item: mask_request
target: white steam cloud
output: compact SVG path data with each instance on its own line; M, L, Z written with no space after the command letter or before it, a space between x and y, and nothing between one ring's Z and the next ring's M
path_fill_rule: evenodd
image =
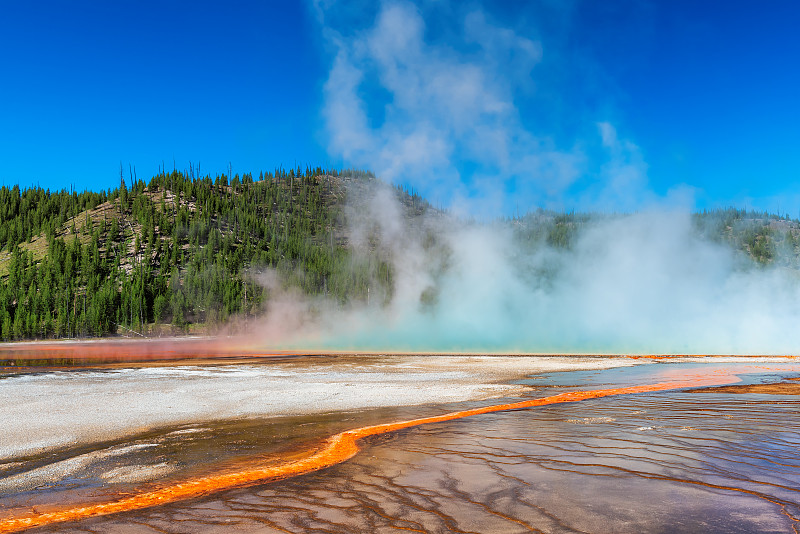
M370 168L385 180L412 185L434 202L448 206L455 217L438 214L410 219L390 186L380 187L351 214L351 244L392 264L392 292L383 295L376 279L368 304L344 306L323 300L281 296L275 285L261 332L261 343L312 349L403 351L796 354L800 346L800 288L796 271L756 267L727 246L702 239L692 226L689 188L658 197L647 188L647 166L636 144L619 136L610 121L588 120L595 137L560 146L553 135L538 132L523 120L517 101L548 81L537 79L537 69L547 53L540 42L494 24L481 9L456 13L457 29L447 44L428 35L422 10L408 2L386 1L369 24L346 33L326 24L328 9L318 2L317 11L325 35L336 51L324 92L323 115L331 152L351 165ZM541 239L532 247L516 234L515 222L490 224L465 223L464 214L482 219L505 212L519 200L522 213L534 207L574 206L586 210L640 213L596 219L586 226L569 248L550 247ZM383 97L366 99L364 93Z
M515 225L466 223L436 214L426 219L409 219L388 185L369 198L369 208L361 209L354 235L371 233L379 254L393 263L394 294L386 301L376 293L370 304L343 307L321 300L292 299L289 309L296 316L298 306L305 307L303 324L288 329L280 299L273 302L266 323L283 336L261 338L264 343L312 349L391 351L537 352L782 354L796 353L800 343L800 281L796 272L774 268L760 268L727 246L700 238L686 212L664 210L602 219L587 224L570 249L548 246L541 240L529 247L515 235Z
M369 168L388 181L400 181L412 185L434 201L457 208L463 204L469 213L496 214L508 207L509 194L527 204L559 199L585 169L583 152L576 147L560 148L549 135L537 134L525 125L514 99L535 91L536 67L543 55L541 43L492 24L479 8L462 15L451 43L428 42L424 17L415 5L405 2L383 2L372 26L346 36L327 25L325 30L335 48L335 58L324 89L324 118L331 153L356 166Z

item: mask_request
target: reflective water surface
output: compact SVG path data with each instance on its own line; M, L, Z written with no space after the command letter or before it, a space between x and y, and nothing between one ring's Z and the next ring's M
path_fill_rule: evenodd
M56 523L31 531L42 532L384 532L401 530L424 532L799 532L800 520L800 396L702 393L680 389L622 395L484 414L408 428L363 439L360 453L340 464L296 477L208 494L198 498L72 522ZM34 508L37 512L125 495L211 473L234 472L254 462L281 462L313 452L324 438L350 428L429 416L503 402L497 399L479 402L363 411L326 415L181 425L143 433L127 439L59 450L0 464L0 508L11 514ZM530 399L573 391L652 384L684 377L719 376L720 383L731 370L748 383L772 382L800 375L800 362L732 362L676 363L663 361L629 368L544 374L522 381L531 386Z

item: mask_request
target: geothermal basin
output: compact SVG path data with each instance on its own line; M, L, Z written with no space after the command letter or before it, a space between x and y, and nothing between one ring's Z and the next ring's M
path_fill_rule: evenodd
M421 532L797 532L800 527L800 418L798 403L800 359L793 357L688 357L321 354L264 353L240 347L224 350L194 341L175 345L121 344L13 345L0 354L0 513L0 532L386 532L402 530Z

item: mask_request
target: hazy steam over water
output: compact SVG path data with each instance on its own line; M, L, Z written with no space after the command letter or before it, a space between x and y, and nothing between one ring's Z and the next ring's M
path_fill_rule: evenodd
M351 219L354 249L378 254L392 264L393 282L390 294L380 294L381 284L375 281L369 304L348 305L277 294L272 300L263 325L261 342L310 348L432 351L712 353L796 353L800 340L796 326L800 317L800 289L795 271L759 266L728 246L699 237L688 211L655 210L633 215L599 218L586 224L569 248L548 246L544 239L531 244L515 234L519 222L468 223L437 214L424 218L409 218L390 189L379 187Z
M447 217L430 209L425 217L411 217L390 187L377 187L358 198L350 213L349 244L364 257L378 257L391 265L392 281L372 280L368 302L342 304L273 291L266 316L259 329L261 343L308 348L433 351L715 353L796 353L800 347L800 291L797 271L757 265L728 246L705 239L693 226L690 209L673 209L674 205L691 205L692 186L678 186L659 195L649 189L645 158L626 133L618 135L613 114L558 100L572 85L553 73L587 66L582 63L561 64L560 40L526 26L508 27L491 15L490 6L472 5L460 9L447 3L425 4L388 0L357 20L343 19L325 3L315 4L322 33L332 52L330 72L323 91L322 115L331 154L352 165L374 169L383 179L412 186L434 202L444 204L460 217ZM576 206L587 211L617 210L635 215L594 218L572 237L568 247L547 245L547 240L524 237L529 220L479 224L464 221L473 215L487 221L499 213L509 214L516 200L523 208ZM568 110L570 115L542 113L539 121L524 121L520 103L543 110ZM447 46L433 37L442 27L430 21L448 21ZM385 98L368 102L363 96L378 87ZM602 102L608 97L601 91L588 100ZM566 134L559 126L567 122L575 126Z

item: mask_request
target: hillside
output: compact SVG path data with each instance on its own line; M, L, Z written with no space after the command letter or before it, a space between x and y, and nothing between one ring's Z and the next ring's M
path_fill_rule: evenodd
M295 169L261 174L257 180L250 175L195 178L191 173L174 172L153 177L148 184L134 180L130 187L123 181L115 191L75 193L13 188L0 189L0 335L5 339L93 336L112 334L133 335L190 330L221 324L234 315L247 316L257 313L270 292L257 281L260 269L274 268L281 273L284 284L298 287L308 294L322 294L341 301L366 298L368 280L392 280L386 263L357 259L349 252L344 215L348 182L376 180L366 173Z
M280 285L343 304L392 297L394 276L391 252L381 247L379 236L367 224L357 224L367 210L367 201L378 186L392 192L406 224L422 227L433 218L448 225L449 217L412 192L387 186L365 171L327 171L319 168L233 176L197 177L195 170L158 174L147 183L134 179L113 190L76 193L2 187L0 191L0 336L3 340L117 335L132 336L209 332L220 326L240 323L264 310L275 287L264 280L263 272L277 273ZM727 244L762 265L778 264L795 270L799 267L800 223L772 215L730 209L694 214L696 235ZM492 224L511 225L518 247L570 249L582 230L608 216L540 211ZM438 247L435 235L428 235L425 247ZM353 236L353 227L367 228L367 236Z
M741 254L743 258L754 261L761 266L773 265L800 270L800 221L769 213L730 208L714 210L706 210L692 214L693 230L697 237L726 245ZM522 242L544 243L559 248L571 248L582 230L600 221L622 216L587 213L558 213L539 210L509 221L517 228L518 236Z

